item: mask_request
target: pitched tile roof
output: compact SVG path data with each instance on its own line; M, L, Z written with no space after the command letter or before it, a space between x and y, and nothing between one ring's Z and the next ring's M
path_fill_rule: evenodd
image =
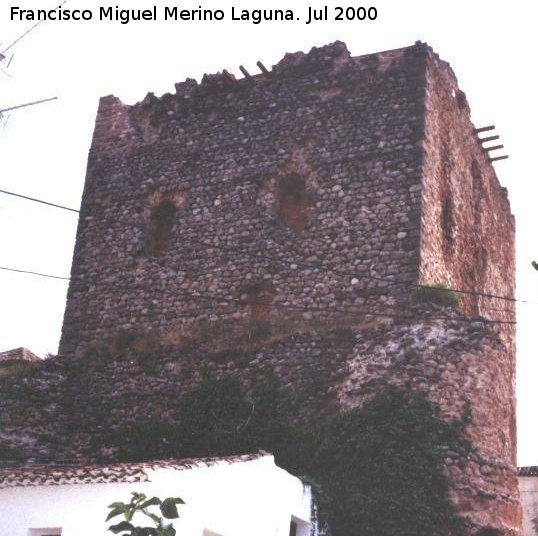
M129 482L145 482L150 481L150 472L161 469L187 470L191 468L230 464L250 461L271 455L263 451L257 453L224 457L177 459L162 460L134 463L121 463L106 465L30 465L0 468L0 488L78 484L95 483Z
M21 347L6 351L0 353L0 362L9 361L21 361L38 362L42 360L29 350L25 348Z
M518 476L538 476L538 466L526 466L524 467L518 467Z

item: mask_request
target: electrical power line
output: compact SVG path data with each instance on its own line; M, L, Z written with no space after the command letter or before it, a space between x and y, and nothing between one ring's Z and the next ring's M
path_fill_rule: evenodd
M65 210L77 213L79 212L79 210L68 207L50 202L31 197L4 190L0 189L0 193L16 197L46 205Z
M7 267L0 266L0 270L14 272L18 273L34 275L42 277L55 279L62 280L70 280L70 278L69 277L65 277L47 274L42 273L33 271L18 269Z
M538 302L533 302L500 295L450 288L442 288L429 285L421 284L390 279L386 277L374 276L366 274L360 274L336 268L322 266L302 261L296 261L284 259L272 256L267 256L259 253L255 254L250 253L250 256L274 262L300 266L313 269L318 269L349 277L367 279L385 282L393 286L402 285L415 288L432 289L443 292L453 292L461 294L492 298L514 302L528 303L538 305ZM244 248L218 245L212 243L190 238L190 242L194 242L209 248L213 248L235 253L241 252L248 253Z
M265 305L269 308L277 308L287 310L293 310L299 312L314 312L344 314L352 314L366 316L400 318L410 320L419 318L415 315L408 315L397 313L391 311L367 310L356 308L346 307L342 308L338 307L320 307L293 305L272 302L262 303L260 301L259 305ZM180 300L198 300L210 302L231 303L244 306L251 304L242 299L206 294L198 292L194 293L182 291L174 292L174 298ZM155 290L141 285L117 285L104 283L102 286L121 291L139 290L156 292ZM476 321L488 324L508 324L513 325L517 323L516 321L510 321L480 318L469 318L464 316L460 316L456 319L472 322ZM440 316L429 316L428 319L449 320L454 318L442 315Z
M411 315L404 315L388 311L375 311L353 308L316 307L308 306L290 305L275 303L270 303L267 307L289 310L293 310L299 312L315 312L345 314L354 314L366 316L397 318L401 318L409 320L418 318L417 316ZM175 298L194 299L205 301L231 303L242 305L249 305L244 300L222 296L210 295L199 293L194 293L180 292L175 294ZM0 270L33 275L61 280L70 280L70 278L37 272L0 266ZM517 321L509 321L492 319L476 318L469 318L461 316L457 320L475 321L490 324L501 324L516 325ZM105 287L111 287L117 290L148 290L143 287L138 285L110 285L105 283ZM446 316L429 317L430 319L448 320L453 318Z
M374 276L367 274L359 274L355 272L340 269L302 261L294 261L266 255L259 253L254 254L244 248L237 246L225 246L191 238L189 242L198 244L208 248L212 248L233 253L241 253L246 254L254 258L290 265L295 265L312 269L319 269L348 277L378 281L387 283L392 286L401 285L418 289L431 289L442 292L454 292L460 294L527 304L538 305L538 302L514 298L514 297L500 295L460 289L435 287L435 286L416 283L395 280L387 277ZM0 190L1 193L48 205L57 208L79 213L80 211L75 209L8 191L4 190Z
M259 302L258 305L266 305L270 308L277 308L302 312L312 312L354 314L368 316L401 318L408 319L415 319L418 317L411 315L403 315L392 311L366 310L355 307L321 307L294 305L271 302ZM220 296L198 292L194 293L184 291L174 292L174 298L177 299L192 300L192 299L210 302L230 303L245 306L250 304L242 299L225 296ZM102 283L101 285L108 288L120 291L140 290L145 291L155 292L155 288L149 288L141 284L125 285L109 283ZM461 315L458 319L470 321L476 321L493 324L516 324L516 321L493 320L489 319L475 318L469 318ZM428 318L445 320L452 318L447 316L437 316ZM87 284L93 284L91 281Z
M300 312L320 312L324 313L328 312L332 313L353 314L368 316L398 318L409 319L416 319L416 315L404 315L387 311L375 311L353 308L316 307L308 306L290 305L275 303L271 303L266 305L271 308L278 308L290 310L294 310ZM201 294L179 293L188 298L198 298L210 301L221 301L244 305L248 305L245 301L234 298L219 297L215 296ZM516 324L516 321L508 321L485 319L469 319L463 316L458 319L463 319L471 321L477 321L489 324ZM451 319L447 316L432 316L431 319Z

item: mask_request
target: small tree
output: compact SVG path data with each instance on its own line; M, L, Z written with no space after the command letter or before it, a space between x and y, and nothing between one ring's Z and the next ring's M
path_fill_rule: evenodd
M131 501L129 503L117 502L112 503L108 507L110 511L106 519L107 522L114 517L122 515L125 519L117 524L109 527L108 530L116 534L121 534L121 536L176 536L176 531L171 523L167 524L163 518L168 519L175 519L179 517L177 505L185 502L180 498L169 497L163 500L156 497L148 499L146 495L142 493L133 492ZM146 527L134 526L132 522L136 514L143 515L150 519L154 526L150 527ZM162 517L149 511L149 507L155 507L158 506Z

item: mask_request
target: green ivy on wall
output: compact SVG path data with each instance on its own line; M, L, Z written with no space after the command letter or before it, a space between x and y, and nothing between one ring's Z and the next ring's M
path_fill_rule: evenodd
M138 426L125 428L104 439L106 446L118 447L118 458L136 461L162 457L223 456L265 450L272 452L280 466L312 483L317 498L319 519L333 536L457 536L464 533L463 523L453 512L448 495L448 481L443 469L445 451L469 446L462 440L462 432L470 417L468 412L461 421L448 423L440 418L438 409L424 394L388 386L362 406L325 419L300 418L303 401L300 390L291 391L283 387L269 369L250 378L248 391L238 378L217 379L208 375L198 388L178 400L178 419L173 423L140 422Z
M335 535L388 536L440 536L462 534L463 524L453 513L448 496L448 482L442 468L445 450L464 445L461 436L463 422L449 424L439 418L438 409L423 395L388 387L364 406L342 414L319 429L319 442L307 471L317 479L330 501L326 510L328 523Z

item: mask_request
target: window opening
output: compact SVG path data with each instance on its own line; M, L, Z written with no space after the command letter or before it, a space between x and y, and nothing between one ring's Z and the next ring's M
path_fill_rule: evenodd
M177 207L171 200L164 200L152 208L150 215L149 248L151 254L157 256L162 255L168 248L170 243Z
M307 222L307 196L305 179L298 174L293 173L284 177L279 181L277 186L278 204L278 219L284 225L298 231L303 230Z

